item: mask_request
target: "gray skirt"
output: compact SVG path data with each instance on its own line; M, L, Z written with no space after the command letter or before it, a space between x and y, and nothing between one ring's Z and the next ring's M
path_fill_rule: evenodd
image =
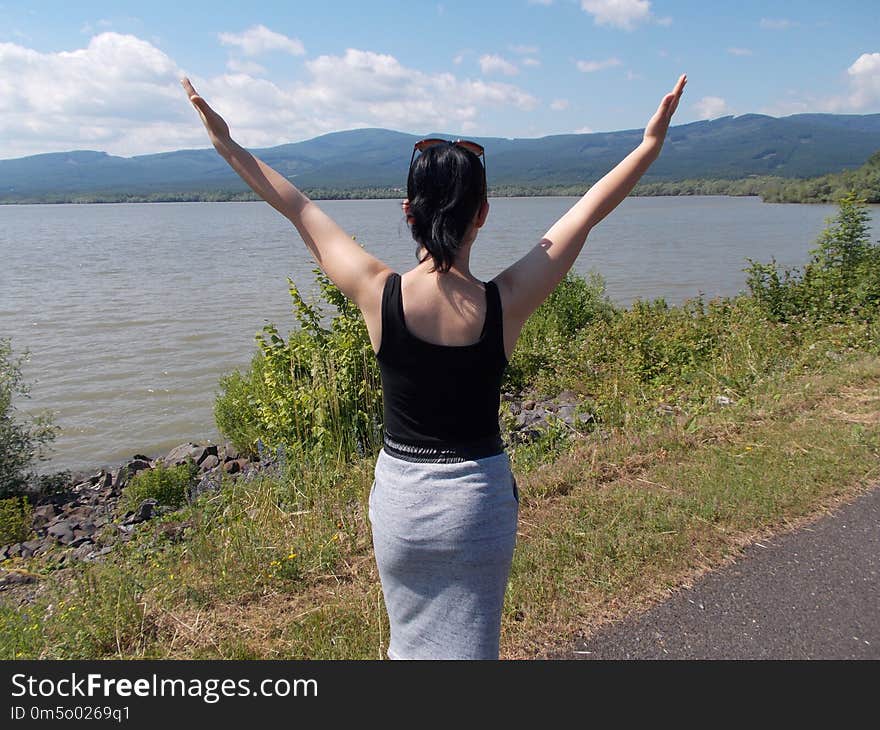
M389 659L497 659L503 602L515 544L519 498L507 453L459 463L418 463L391 456L383 449L379 455L369 499L369 514L375 555L390 623Z

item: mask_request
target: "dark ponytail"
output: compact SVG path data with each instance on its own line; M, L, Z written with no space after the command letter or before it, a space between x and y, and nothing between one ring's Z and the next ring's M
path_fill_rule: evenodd
M438 144L427 149L417 157L409 171L407 186L407 195L409 203L408 219L413 239L425 249L433 260L435 270L441 272L448 271L465 236L486 197L486 182L484 169L478 155L454 144Z

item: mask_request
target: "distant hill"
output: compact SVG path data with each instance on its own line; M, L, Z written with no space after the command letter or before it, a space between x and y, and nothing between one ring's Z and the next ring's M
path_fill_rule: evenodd
M782 118L751 114L671 127L663 153L644 178L645 183L703 178L729 180L757 176L792 178L813 177L860 167L880 146L880 114L864 115L801 114ZM101 195L151 195L245 191L246 187L212 148L122 158L91 150L46 154L0 161L0 202L73 199L80 194L100 199ZM307 141L253 151L304 189L320 189L340 192L376 188L402 188L416 136L383 129L362 129L324 135ZM534 139L475 138L486 147L490 186L547 187L593 183L634 148L642 137L641 129L605 133L557 135Z

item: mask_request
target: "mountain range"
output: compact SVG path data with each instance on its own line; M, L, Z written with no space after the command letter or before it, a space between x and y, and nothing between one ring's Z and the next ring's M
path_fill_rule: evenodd
M754 113L671 127L663 152L643 179L646 183L690 179L738 179L762 174L793 178L811 177L858 167L880 147L880 114L862 115L802 114L779 118ZM96 151L74 151L0 160L0 201L70 199L77 195L125 194L138 195L243 191L246 187L212 148L136 156L127 158ZM384 129L360 129L322 135L311 140L252 151L304 189L351 191L368 188L402 188L416 136ZM640 143L642 129L602 133L556 135L533 139L472 138L485 146L490 186L545 187L593 183Z

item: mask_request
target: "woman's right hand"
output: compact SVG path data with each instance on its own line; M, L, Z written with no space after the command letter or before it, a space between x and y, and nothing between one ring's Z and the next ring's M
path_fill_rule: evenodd
M662 146L673 115L677 108L688 78L683 73L678 80L673 90L664 97L655 113L646 126L644 133L644 141Z
M220 149L225 147L231 140L229 127L223 118L215 111L208 104L202 97L198 95L188 78L185 77L180 81L190 101L199 113L211 141L215 148Z

